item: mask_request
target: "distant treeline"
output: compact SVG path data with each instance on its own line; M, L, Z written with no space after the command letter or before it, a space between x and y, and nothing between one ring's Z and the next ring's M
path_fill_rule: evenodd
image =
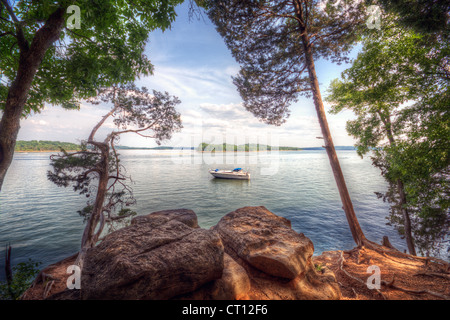
M121 146L117 146L116 149L133 150L191 150L196 149L193 147L175 147L167 146L149 147L135 147Z
M66 150L77 150L81 149L80 145L72 143L56 141L33 140L29 141L17 141L15 149L17 151L59 151L61 147Z
M196 150L203 151L225 151L223 152L230 151L234 152L241 151L270 151L274 150L285 151L299 151L303 148L291 147L274 147L267 145L253 144L235 145L223 143L224 144L215 144L201 143Z

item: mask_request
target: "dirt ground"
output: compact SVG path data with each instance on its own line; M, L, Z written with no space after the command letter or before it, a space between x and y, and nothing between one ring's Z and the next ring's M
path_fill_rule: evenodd
M334 251L324 252L321 256L313 257L314 262L318 269L325 267L333 272L341 289L342 299L349 300L450 300L450 275L449 264L443 261L433 261L417 258L401 253L376 251L366 248L356 249L346 251ZM367 285L368 279L370 284L376 284L373 279L374 271L366 269L370 266L379 266L381 282L379 290L375 289L369 289Z
M67 280L70 275L66 272L68 267L74 264L76 260L77 254L69 257L45 268L41 272L37 277L34 284L22 295L22 300L43 300L53 295L64 291L67 287Z
M340 287L343 300L450 300L450 271L449 264L442 261L436 261L417 258L401 253L387 253L364 248L357 248L347 251L333 251L325 252L321 255L313 257L314 264L317 266L316 271L321 272L327 268L333 272ZM65 291L68 275L66 271L68 266L75 263L76 254L46 268L42 272L44 276L38 277L39 281L26 292L21 299L28 300L40 300L48 298L71 299L75 296ZM367 272L368 266L378 266L381 280L380 289L369 289L366 282L373 272Z

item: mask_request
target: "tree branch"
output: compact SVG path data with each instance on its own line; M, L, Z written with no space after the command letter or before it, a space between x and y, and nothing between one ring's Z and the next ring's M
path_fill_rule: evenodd
M12 8L9 4L7 0L0 0L3 4L8 12L8 13L14 22L16 24L20 24L20 22L16 16Z
M84 35L79 34L75 32L71 29L67 28L65 28L65 30L71 33L76 36L81 37L87 40L93 44L98 44L90 38Z
M16 38L17 38L20 49L25 52L29 50L29 44L24 35L22 27L22 22L18 20L12 8L9 4L7 0L0 0L6 8L7 11L14 23L16 28Z
M1 33L0 36L1 37L8 35L8 34L11 35L15 36L13 33L8 31L8 32Z
M94 141L94 137L99 128L103 125L107 118L109 117L117 110L118 106L116 104L109 113L104 116L101 120L93 129L90 134L88 139L89 143L95 142ZM114 86L114 100L115 98L115 93L116 89Z
M12 24L13 26L14 24L14 22L4 18L0 16L0 19L4 21Z

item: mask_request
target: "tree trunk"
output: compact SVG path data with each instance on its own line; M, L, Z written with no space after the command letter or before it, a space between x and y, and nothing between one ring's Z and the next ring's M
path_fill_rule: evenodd
M65 9L59 8L49 17L44 26L37 31L30 45L28 43L23 36L22 30L18 27L17 35L20 51L19 64L16 76L9 89L2 118L0 122L0 191L3 184L5 176L13 158L15 145L20 127L20 121L28 96L29 89L47 50L59 37L64 23L64 19Z
M408 250L411 255L416 255L416 253L413 238L412 236L411 223L408 211L404 206L407 202L406 195L404 191L404 187L403 183L399 178L397 181L398 194L399 192L401 211L403 216L404 222L404 227L405 239L407 244Z
M6 248L5 253L5 274L8 287L9 288L11 287L12 281L13 279L11 265L11 247L9 244Z
M104 217L103 216L104 203L107 191L109 178L109 148L107 144L95 142L95 144L101 151L101 165L96 197L91 214L83 233L81 243L81 248L75 263L82 271L85 256L88 249L93 248L96 244L104 225L102 222L100 228L96 231L97 227Z
M14 297L14 293L12 287L13 275L11 265L11 251L12 249L10 245L9 244L6 248L5 253L5 273L8 291L11 297Z
M108 186L109 176L109 149L107 145L101 147L102 160L101 161L101 172L99 177L99 181L95 200L92 211L84 231L82 239L81 248L86 249L94 247L98 239L95 232L103 214L104 204L105 199Z
M399 197L399 203L403 218L404 222L404 229L405 239L407 244L408 250L411 255L416 255L416 252L413 239L411 225L410 217L407 208L405 208L407 201L406 195L403 183L401 179L397 179L396 181ZM378 114L385 127L386 134L390 145L395 147L396 142L393 133L392 127L392 123L389 115L384 116L379 110Z
M339 162L332 139L327 121L323 103L321 96L318 80L316 75L314 62L308 35L305 28L301 29L302 39L307 67L311 84L312 93L315 106L325 143L325 148L327 152L331 166L346 216L354 241L360 247L366 240L365 236L360 226L353 207L352 203Z

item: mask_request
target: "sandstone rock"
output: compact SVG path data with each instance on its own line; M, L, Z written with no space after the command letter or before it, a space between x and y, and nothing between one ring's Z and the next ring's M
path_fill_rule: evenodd
M248 298L248 293L250 290L250 280L244 268L235 261L226 253L224 255L224 266L222 278L213 281L190 293L176 297L176 299L185 300L240 300Z
M82 299L168 299L178 295L193 291L205 284L222 277L224 248L218 234L213 231L190 227L195 225L191 212L170 211L166 213L156 213L141 217L136 217L131 225L110 234L97 246L87 251L81 279L81 293Z
M334 278L316 273L312 260L313 244L307 237L294 231L291 227L290 221L274 214L263 207L244 207L228 214L221 219L217 225L212 228L219 233L227 253L244 268L251 281L251 288L247 295L249 299L262 300L268 299L273 300L280 299L284 300L299 299L340 299L340 289Z
M242 299L246 297L250 289L250 280L244 268L241 266L233 259L229 255L225 253L224 256L224 267L223 274L221 279L215 281L215 284L213 288L214 298L216 300L237 300Z
M178 221L182 222L188 226L194 228L199 228L197 216L194 211L187 209L176 209L174 210L166 210L154 212L147 215L138 216L132 219L131 224L135 224L145 222L153 219L156 217L162 218L166 222L174 219Z
M264 207L245 207L225 215L214 228L219 234L225 246L234 252L245 261L254 267L270 275L290 279L296 278L300 273L305 272L309 268L308 261L311 257L314 249L311 241L302 234L297 233L291 228L290 221L282 217L275 215Z

